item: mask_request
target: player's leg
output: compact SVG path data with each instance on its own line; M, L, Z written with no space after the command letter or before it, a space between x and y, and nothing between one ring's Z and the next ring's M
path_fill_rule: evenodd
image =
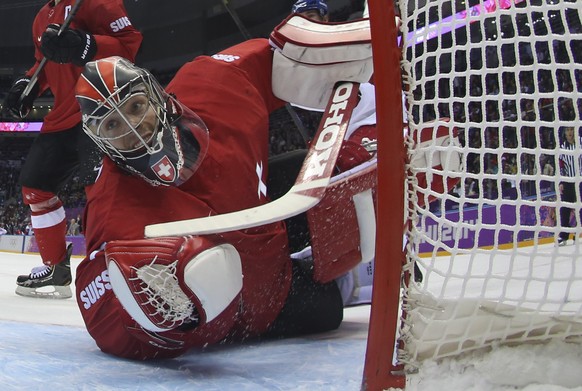
M57 194L78 167L77 145L78 135L82 132L80 125L65 131L50 133L41 133L34 142L29 152L21 171L20 178L24 203L30 207L31 213L31 224L38 247L44 266L36 268L28 275L18 276L17 281L17 293L21 295L37 297L66 298L71 296L70 288L71 276L69 262L72 248L68 248L65 238L66 230L66 217L62 201Z
M326 283L318 283L313 280L313 260L295 260L293 266L292 285L284 307L267 332L264 336L272 338L288 337L313 333L323 332L337 329L343 320L343 309L344 305L338 284L334 281Z
M571 208L565 207L561 207L560 210L560 217L561 225L559 225L563 228L567 228L570 227L570 222ZM561 231L559 235L558 242L559 245L566 245L569 237L569 233L562 231Z
M70 286L72 279L70 260L73 248L71 243L69 243L59 263L52 265L43 265L33 268L29 274L17 276L17 285L15 293L22 296L51 298L60 299L66 299L72 297Z
M563 186L563 192L561 195L561 200L567 202L575 202L575 187L573 183L565 182ZM568 207L561 207L559 213L560 211L560 226L563 228L570 228L570 220L572 209ZM562 231L559 235L558 242L559 245L566 245L570 234Z

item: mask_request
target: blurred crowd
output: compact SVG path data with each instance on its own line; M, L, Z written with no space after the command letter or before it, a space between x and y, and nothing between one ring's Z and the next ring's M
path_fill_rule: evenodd
M582 92L582 76L578 69L570 69L567 64L582 63L582 42L575 40L567 47L564 41L536 42L536 47L526 42L519 46L519 51L512 47L501 49L501 56L496 45L486 46L485 50L457 51L452 66L450 62L432 65L441 72L436 81L427 83L413 92L418 101L425 103L409 106L413 120L421 124L440 118L450 118L460 125L460 141L467 151L466 172L485 176L469 175L455 190L456 195L463 193L467 197L492 199L503 198L516 198L518 192L524 197L531 197L548 189L543 185L545 180L550 188L557 181L551 177L559 173L558 160L560 143L563 139L564 126L579 126L577 113L582 112L582 100L570 98ZM500 180L487 174L501 173L512 175ZM432 71L430 65L418 72L426 75ZM539 174L548 176L536 182L532 176ZM465 66L461 71L451 69Z

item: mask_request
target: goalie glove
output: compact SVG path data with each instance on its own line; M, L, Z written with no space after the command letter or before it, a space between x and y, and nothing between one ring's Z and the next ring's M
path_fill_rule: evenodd
M67 28L59 35L60 24L48 24L46 31L42 34L40 51L49 60L60 64L69 63L79 66L83 66L94 58L97 51L97 45L95 39L92 34L79 30Z
M35 100L39 92L39 86L36 82L30 93L26 96L22 98L22 94L32 80L25 76L18 79L14 82L3 103L1 114L2 118L11 119L20 119L26 117L32 108L34 100Z
M107 266L113 291L124 308L141 327L152 332L163 332L182 326L192 327L209 322L228 309L232 310L232 317L237 309L236 300L242 288L242 270L240 257L237 251L232 245L226 244L217 245L204 238L188 236L151 239L111 241L106 245L105 252Z

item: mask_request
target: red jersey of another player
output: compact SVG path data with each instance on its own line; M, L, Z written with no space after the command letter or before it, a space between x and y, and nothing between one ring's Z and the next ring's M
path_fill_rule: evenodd
M133 61L142 41L142 34L132 26L125 9L122 0L85 0L80 6L69 27L93 34L97 44L97 51L95 59L118 55ZM41 132L49 132L69 129L81 121L80 109L74 94L74 86L83 68L72 64L59 64L48 60L37 78L41 92L49 88L54 96L54 108L44 119ZM33 23L32 34L35 47L35 56L37 63L26 73L29 77L34 73L43 57L40 49L41 37L49 24L62 24L76 0L62 0L56 4L51 0L39 11Z
M145 332L124 310L112 290L102 249L103 244L114 240L143 238L144 227L149 224L207 216L257 206L267 202L266 189L268 149L269 113L285 104L272 94L271 83L272 52L266 40L256 39L237 45L210 57L200 57L182 67L166 90L201 117L209 128L209 147L203 161L194 175L179 187L153 186L137 176L128 175L107 158L99 178L89 194L85 219L88 257L78 267L76 280L77 300L88 331L103 351L119 356L140 359L156 357L175 356L192 347L214 343L227 337L244 337L255 336L265 331L279 313L285 302L291 281L291 265L284 223L276 223L249 229L210 236L210 240L234 245L242 258L243 285L237 315L220 314L212 321L187 331L174 330L157 333ZM173 349L159 349L161 342Z

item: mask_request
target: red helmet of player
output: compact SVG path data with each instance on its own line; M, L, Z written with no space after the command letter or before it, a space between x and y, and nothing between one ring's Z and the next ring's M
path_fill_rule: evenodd
M81 108L84 130L103 151L120 167L143 178L153 185L179 185L188 180L199 166L207 150L208 144L208 130L201 118L167 93L147 70L138 67L122 57L110 57L87 63L76 85L76 96Z

